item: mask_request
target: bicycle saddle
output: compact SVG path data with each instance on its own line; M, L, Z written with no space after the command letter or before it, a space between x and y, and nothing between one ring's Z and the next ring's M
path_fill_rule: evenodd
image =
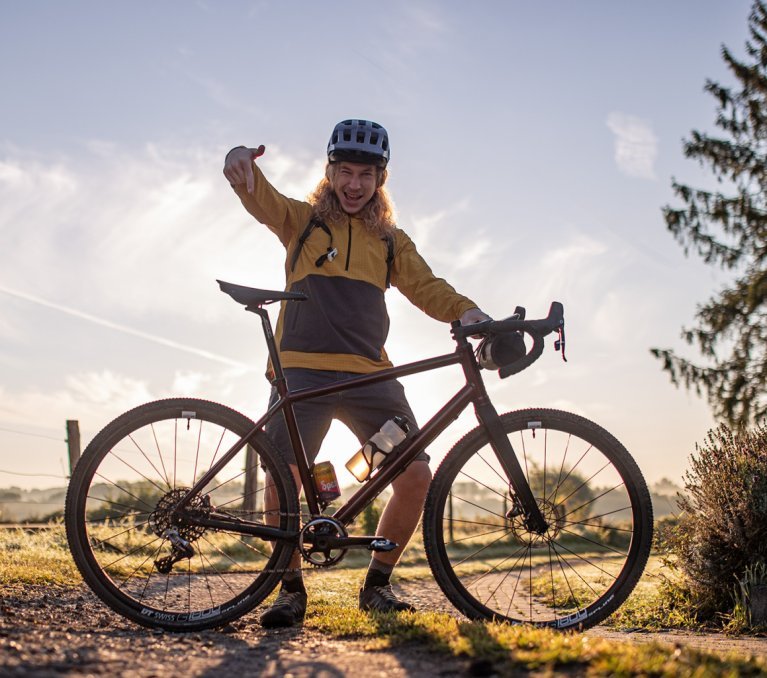
M302 301L307 299L307 295L299 292L293 292L266 290L239 285L227 282L221 280L217 280L221 290L226 293L239 303L249 307L259 306L276 302L282 300L289 300Z

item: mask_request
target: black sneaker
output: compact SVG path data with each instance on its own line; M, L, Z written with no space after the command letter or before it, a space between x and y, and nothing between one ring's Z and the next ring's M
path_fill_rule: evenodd
M407 611L416 612L416 607L397 598L390 584L383 586L371 586L361 589L359 595L359 609L365 611L392 612Z
M260 618L261 625L265 628L270 628L287 627L303 620L306 612L307 600L307 595L305 591L289 592L283 588L279 593L273 604L264 612Z

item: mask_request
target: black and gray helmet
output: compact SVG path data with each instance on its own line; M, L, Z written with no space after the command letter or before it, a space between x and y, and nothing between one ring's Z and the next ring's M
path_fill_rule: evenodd
M382 126L372 121L351 119L342 121L335 126L328 145L328 159L331 163L343 161L377 165L384 168L389 160L390 154L388 134Z

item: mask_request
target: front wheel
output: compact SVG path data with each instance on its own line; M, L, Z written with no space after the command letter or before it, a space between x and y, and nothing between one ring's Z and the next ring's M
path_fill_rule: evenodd
M138 407L115 419L93 439L76 465L67 493L65 517L67 535L72 555L87 584L110 608L140 624L176 631L198 630L223 625L247 612L264 599L278 583L291 557L293 545L283 541L272 543L225 528L211 529L194 523L195 516L276 526L287 531L297 531L299 509L295 485L287 464L261 431L179 514L174 508L195 482L239 440L254 429L253 421L231 409L208 401L185 398L159 401ZM271 488L279 506L264 507L264 493Z
M530 409L503 414L501 421L549 528L541 534L528 530L519 505L481 426L468 433L448 454L435 475L426 502L424 517L424 542L432 573L449 600L468 617L564 628L587 628L605 619L624 602L640 578L650 553L653 523L650 495L640 470L625 448L603 428L577 415L550 409Z

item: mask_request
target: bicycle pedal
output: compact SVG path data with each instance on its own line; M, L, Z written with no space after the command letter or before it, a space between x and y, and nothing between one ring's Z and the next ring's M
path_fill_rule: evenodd
M386 552L394 550L399 544L384 538L380 539L376 539L370 543L368 549L372 551L379 552Z

